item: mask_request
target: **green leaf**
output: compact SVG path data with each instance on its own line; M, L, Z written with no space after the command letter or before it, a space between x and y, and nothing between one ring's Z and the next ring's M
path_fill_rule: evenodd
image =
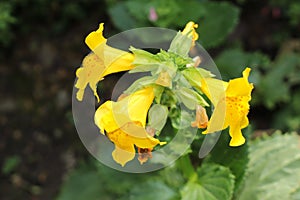
M230 141L230 137L228 133L228 130L224 131L223 131L217 143L209 155L209 157L206 157L204 161L206 163L215 163L228 167L231 171L235 177L235 192L239 188L241 184L244 179L244 175L246 171L248 162L249 161L248 156L248 143L245 144L239 147L231 147L228 145Z
M176 164L171 165L167 167L162 170L159 171L159 176L163 178L167 185L171 186L172 188L176 188L176 190L177 190L183 186L186 181L183 176L183 175L180 171L178 165L177 167L178 160L175 162Z
M69 178L65 181L57 198L57 200L80 200L84 199L95 200L101 199L106 200L112 199L105 192L105 190L103 186L103 181L100 176L99 178L97 171L95 169L88 166L81 166L79 169L70 174Z
M140 199L147 200L152 200L156 199L163 200L171 200L175 198L177 194L176 193L176 192L160 179L151 179L143 183L137 183L134 188L130 191L129 198L129 200L142 200Z
M158 136L160 132L163 128L167 120L168 114L168 109L166 106L159 104L154 104L150 109L148 113L149 125L157 131Z
M249 161L247 173L244 184L239 193L238 200L258 200L291 199L289 195L300 186L300 161L299 140L299 136L296 134L286 134L282 135L279 131L270 137L266 137L264 140L260 140L250 143L249 156L250 161Z
M176 24L180 26L185 26L185 25L188 21L192 21L196 22L204 16L205 16L206 11L201 2L199 1L176 1L178 5L179 3L180 9L180 11L174 19L175 21L176 19ZM192 9L196 12L188 12L186 11L190 10ZM201 27L201 24L200 25Z
M295 54L288 54L277 59L270 69L263 78L260 83L257 87L257 91L256 92L264 103L268 108L274 108L275 104L281 102L286 102L290 100L290 84L284 79L287 79L289 74L294 73L298 73L295 70L300 60L299 55Z
M229 49L222 52L215 60L215 62L222 75L222 79L227 80L228 80L234 77L240 77L242 73L243 70L247 67L249 67L253 69L253 70L250 75L252 79L252 80L256 85L259 81L260 75L256 69L260 68L261 69L267 69L270 63L270 59L265 55L258 52L250 53L245 52L242 50L237 48L235 49ZM257 79L253 79L254 76Z
M294 191L291 193L291 200L299 200L300 198L300 187L298 188Z
M300 4L297 0L297 2L292 2L288 4L289 8L288 9L288 13L290 20L290 24L296 27L298 24L299 26L300 18Z
M96 160L91 160L94 162L83 163L74 171L70 173L68 178L63 184L60 192L58 196L57 195L57 200L80 200L84 199L93 200L107 200L118 199L125 196L127 197L130 190L138 183L144 182L146 178L149 179L149 174L132 174L128 173L120 172L98 163Z
M117 171L102 164L100 164L96 163L97 167L98 177L98 179L101 179L103 189L105 189L105 193L109 195L111 200L112 199L118 199L113 197L115 196L120 197L128 196L128 192L132 189L137 182L143 182L148 179L149 179L150 175L146 173L144 174L139 174L129 173Z
M108 12L110 16L112 21L116 27L117 27L121 30L126 30L134 28L138 27L137 26L137 22L128 12L125 2L120 2L114 6L110 8L109 8Z
M6 1L2 1L1 3L0 1L0 43L6 46L10 44L11 40L13 37L14 33L11 28L11 25L17 22L17 19L12 15L17 13L13 13L14 9L13 3L9 3L9 1L5 2Z
M198 31L200 36L200 40L204 47L208 48L215 47L223 42L226 38L232 31L235 27L238 22L239 16L239 9L233 5L229 3L225 2L215 2L208 1L201 3L205 10L204 18L199 25Z
M219 165L213 164L203 164L197 171L198 175L198 179L196 180L191 179L183 188L181 191L182 200L200 199L211 200L230 200L232 196L234 185L234 177L228 168Z
M21 161L21 158L19 156L15 155L16 156L10 156L7 158L5 160L2 167L2 173L5 175L7 175L13 171L17 168Z

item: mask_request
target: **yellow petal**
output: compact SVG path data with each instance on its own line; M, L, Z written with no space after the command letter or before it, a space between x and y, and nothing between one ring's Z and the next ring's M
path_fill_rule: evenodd
M133 54L106 45L107 40L103 35L104 25L105 24L101 23L98 30L96 31L91 32L86 38L85 42L94 53L104 62L105 70L102 75L102 77L106 76L106 75L118 72L129 70L133 68L132 61L133 63L134 58Z
M77 98L80 102L82 100L85 88L86 88L87 84L89 84L94 93L98 100L99 102L99 98L97 94L96 88L97 84L102 78L102 74L105 69L103 62L94 53L90 53L92 54L89 54L84 58L82 63L82 67L78 68L76 72L76 77L77 75L78 79L75 85L75 87L79 89L78 93L77 91Z
M228 123L226 121L226 103L224 98L223 100L219 102L217 106L216 106L208 123L207 129L203 132L202 133L204 134L213 133L224 129L228 127Z
M154 148L154 147L159 144L164 146L165 142L161 142L157 139L153 137L148 134L144 127L140 126L140 124L138 123L128 123L123 127L119 130L124 134L126 134L129 136L125 139L128 141L125 141L135 145L139 148L147 149Z
M187 23L183 31L182 32L183 35L187 35L187 36L192 38L193 41L196 41L198 39L198 35L195 29L198 28L198 24L195 24L195 23L191 21Z
M103 104L96 110L94 118L95 122L95 124L99 127L102 134L104 134L104 130L106 130L108 132L112 132L118 129L119 129L118 123L117 125L116 123L112 112L112 107L114 102L110 101L107 101Z
M201 90L210 100L213 104L214 105L216 106L221 99L225 98L226 94L225 92L228 85L228 83L224 81L218 79L212 78L205 78L201 80Z
M242 118L240 126L242 127L240 128L244 128L248 126L249 125L249 121L246 115L245 114Z
M241 78L237 78L229 81L228 87L226 92L227 96L250 96L253 88L253 84L250 84L248 81L249 74L251 70L250 68L246 68L243 72L243 77Z
M241 129L239 126L230 126L229 133L231 137L231 140L229 145L232 146L239 146L245 143L245 139L242 134Z
M135 92L124 98L121 101L114 103L113 108L113 114L115 118L116 122L120 127L129 122L139 122L143 128L144 127L145 127L147 115L149 109L153 101L154 97L154 91L152 87L147 87Z
M95 31L92 32L86 37L85 42L92 51L96 49L100 44L106 43L106 38L103 37L104 23L102 23L98 26L100 27Z
M104 56L104 60L105 66L108 66L103 74L103 76L107 76L106 75L118 72L125 71L132 69L134 66L132 63L134 59L134 58L133 54L123 51L107 46L105 46L104 51L105 49Z
M115 131L107 133L108 138L115 144L115 149L112 153L113 158L115 161L123 166L129 161L133 159L135 155L135 150L133 141L132 141L130 136L121 130L119 129Z
M111 47L106 44L106 40L103 36L103 23L101 23L98 30L90 33L86 38L85 42L90 48L93 52L85 57L82 64L82 67L77 70L76 74L78 78L77 82L75 87L79 89L77 93L77 98L80 102L83 99L84 91L88 83L94 94L97 98L98 102L100 101L96 90L98 82L102 80L104 76L117 72L129 70L133 68L132 61L133 63L134 58L133 54L117 49Z
M123 126L126 124L135 122L141 124L141 127L145 127L147 115L149 109L153 101L154 97L153 87L147 87L125 97L117 102L108 101L101 105L97 110L95 114L95 122L102 132L103 134L105 129L107 133L108 132L112 132L122 127L123 129L125 129ZM134 132L130 130L126 132ZM131 126L134 127L136 126Z
M250 74L250 68L246 68L243 72L243 77L230 80L226 89L226 97L217 98L215 99L208 95L208 96L214 104L218 102L216 107L209 122L207 129L204 133L209 133L224 129L229 126L229 133L231 137L230 146L237 146L241 145L245 143L245 139L242 134L241 129L246 127L249 123L247 116L249 109L249 102L251 98L251 92L253 88L253 84L248 83L249 72ZM208 80L206 84L207 85L203 84L202 91L207 94L208 86L219 81L211 81L211 84ZM213 91L210 95L216 92L214 87ZM218 88L217 91L221 91ZM220 107L220 102L222 104Z
M133 145L129 145L125 147L124 146L121 148L116 145L115 144L115 148L113 152L112 151L112 155L113 159L118 163L121 164L122 167L124 167L126 163L134 159L135 155L135 150Z
M77 75L78 79L75 85L75 87L79 89L76 94L76 98L80 101L82 101L84 93L84 91L88 83L88 81L86 79L87 75L86 74L87 71L84 68L80 67L82 68L78 68L76 72L76 77Z
M134 129L139 125L137 124L136 123L133 127L133 123L125 124L126 128L127 126L126 131L134 131L133 133L127 134L123 129L119 129L113 132L107 133L108 138L115 144L115 149L112 154L115 161L119 163L123 166L129 161L133 159L135 154L135 152L134 145L135 145L139 148L147 148L151 149L157 145L158 144L164 144L164 143L148 135L144 128L140 127L141 128L137 131L140 133L137 133ZM138 137L134 137L137 136L138 135ZM144 130L143 132L141 131Z
M131 139L136 146L140 148L152 148L159 144L161 145L166 144L162 142L162 143L157 139L148 135L145 135L147 134L145 130L145 132L146 134L145 133L144 138L138 137L131 137ZM142 132L138 133L141 134L141 133Z

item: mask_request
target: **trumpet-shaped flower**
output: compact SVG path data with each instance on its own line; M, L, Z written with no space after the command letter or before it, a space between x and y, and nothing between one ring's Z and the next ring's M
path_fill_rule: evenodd
M153 149L156 145L161 144L159 145L165 144L157 139L149 135L145 129L147 113L153 101L154 97L154 92L152 87L147 87L129 95L116 102L108 101L101 105L97 110L95 114L95 124L99 127L102 134L104 134L104 130L109 139L115 144L115 148L112 154L114 160L123 166L129 161L133 159L135 155L135 146L140 149Z
M222 81L215 79L210 78L202 80L201 88L204 93L209 97L215 107L215 108L210 120L209 120L207 129L204 134L208 133L212 133L227 128L229 125L229 133L231 137L230 146L237 146L241 145L245 143L245 139L242 134L241 129L247 127L249 123L247 116L250 107L248 102L251 100L251 92L253 88L253 84L248 82L248 78L251 68L246 68L243 72L243 77L234 79L229 81L228 84Z
M106 44L106 40L103 36L104 23L101 23L98 30L90 33L86 38L85 42L93 52L86 56L82 63L82 67L76 70L76 75L78 79L75 85L75 87L79 89L76 95L77 98L80 102L83 98L85 88L89 85L97 99L99 102L99 98L96 91L97 83L102 80L104 76L114 73L129 70L133 68L132 63L135 57L130 53L117 49L111 47Z

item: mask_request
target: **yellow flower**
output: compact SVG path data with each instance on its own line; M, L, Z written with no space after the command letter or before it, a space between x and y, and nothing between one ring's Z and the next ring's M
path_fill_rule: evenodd
M203 80L201 86L202 91L209 97L215 107L215 108L210 120L209 120L207 129L203 134L211 133L230 127L229 132L231 137L230 146L239 146L245 143L245 139L242 134L241 129L247 127L249 123L247 116L250 107L248 102L251 100L251 92L253 88L253 84L248 82L248 77L251 70L250 68L246 68L243 72L243 77L230 80L227 84L222 81L212 78Z
M198 24L195 24L195 23L191 21L187 23L183 31L182 32L183 35L187 35L187 36L192 38L193 42L193 45L194 43L198 38L199 37L195 29L198 28Z
M82 63L82 67L76 70L76 75L78 79L75 85L75 87L79 89L76 96L79 101L82 101L85 89L88 84L93 91L99 102L99 98L96 91L97 83L103 79L103 77L109 74L132 69L133 67L132 63L135 57L130 53L117 49L111 47L105 44L107 40L103 37L104 24L101 23L98 30L90 33L86 38L85 42L93 52L86 56Z
M116 102L108 101L101 105L97 110L95 114L95 122L98 127L103 135L106 130L106 134L111 141L115 144L115 149L112 154L114 160L123 166L129 161L133 159L135 155L135 147L143 149L151 149L158 144L163 145L164 143L153 137L149 135L145 129L147 114L150 107L153 101L154 97L154 92L152 87L147 87L127 96Z

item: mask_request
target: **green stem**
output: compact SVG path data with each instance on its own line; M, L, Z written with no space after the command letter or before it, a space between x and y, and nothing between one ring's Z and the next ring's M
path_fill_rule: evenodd
M189 180L193 179L197 179L197 173L196 173L194 168L191 162L189 155L185 155L183 156L176 161L176 164L181 171L182 171L185 178Z

